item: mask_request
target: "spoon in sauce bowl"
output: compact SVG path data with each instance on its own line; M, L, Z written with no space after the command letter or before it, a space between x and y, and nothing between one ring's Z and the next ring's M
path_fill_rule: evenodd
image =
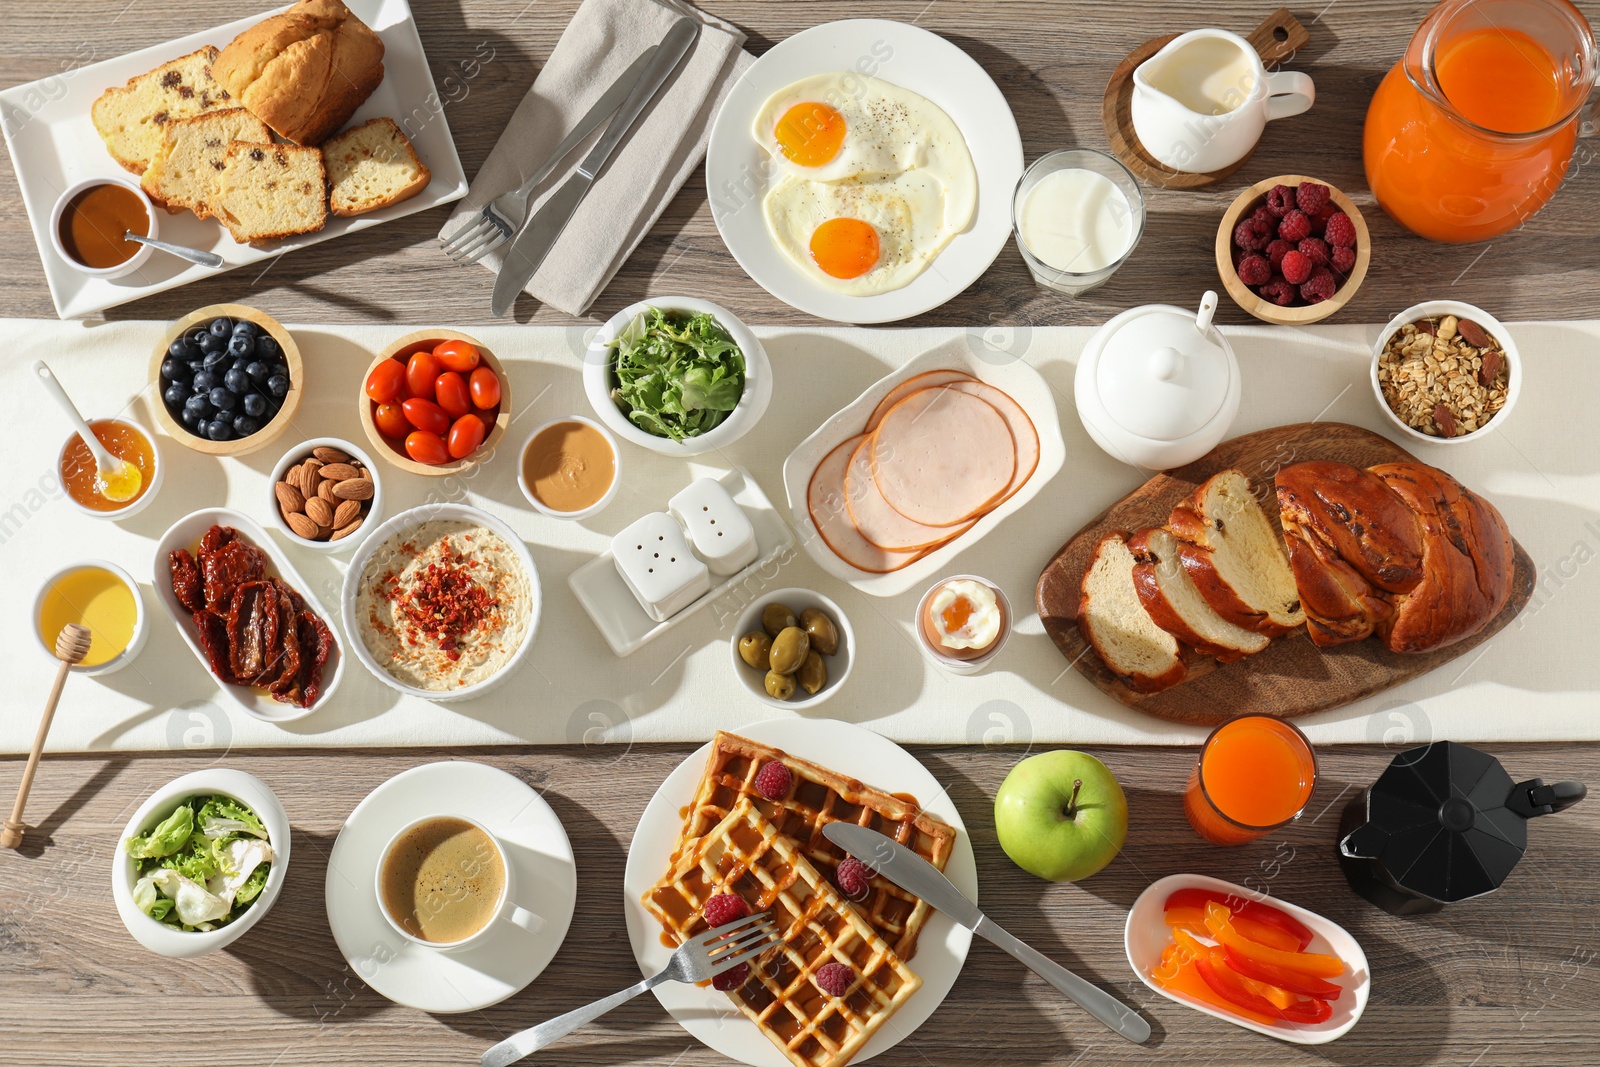
M142 485L143 475L137 466L110 452L85 421L49 367L41 360L36 360L32 367L47 391L66 415L94 457L96 464L95 490L113 503L130 501L139 495Z
M223 258L213 253L140 235L130 230L123 234L124 240L153 248L202 266L213 268L223 267Z

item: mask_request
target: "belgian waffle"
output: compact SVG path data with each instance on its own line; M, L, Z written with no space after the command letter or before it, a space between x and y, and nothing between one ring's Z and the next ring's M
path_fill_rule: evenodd
M686 855L696 840L724 820L740 800L748 798L781 834L794 841L809 861L831 882L846 853L823 836L823 827L830 822L852 822L882 832L908 847L943 871L955 842L955 828L920 809L914 798L886 793L775 748L730 733L717 732L705 772L688 811L677 856ZM915 954L917 938L931 911L924 902L875 874L865 897L850 903L902 960L910 960ZM791 769L793 782L786 798L771 802L755 791L754 782L760 767L776 759Z
M685 850L665 876L645 895L644 902L679 944L707 928L701 913L707 899L725 892L740 896L754 912L767 911L782 930L783 942L753 964L745 983L728 994L743 1012L798 1067L842 1067L920 987L922 983L867 922L806 859L797 846L760 812L750 798L741 798L727 816ZM826 993L813 980L819 968L836 961L852 970L853 982L842 998Z

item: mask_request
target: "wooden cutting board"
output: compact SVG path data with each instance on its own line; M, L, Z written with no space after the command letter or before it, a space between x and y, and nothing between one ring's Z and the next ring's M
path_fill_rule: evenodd
M1376 638L1320 650L1301 632L1275 641L1260 653L1226 665L1188 651L1190 676L1181 684L1153 695L1135 692L1105 666L1076 627L1080 585L1093 548L1107 532L1164 524L1172 507L1213 474L1234 467L1246 474L1276 529L1279 524L1272 479L1281 467L1307 460L1335 460L1361 467L1416 458L1391 441L1361 427L1335 423L1305 423L1263 430L1225 442L1195 463L1159 474L1095 518L1066 542L1045 567L1036 589L1036 604L1045 629L1065 657L1094 685L1123 704L1162 719L1207 727L1246 711L1291 718L1342 706L1398 685L1466 654L1502 630L1530 600L1536 576L1535 565L1520 544L1514 542L1513 591L1504 609L1474 636L1433 652L1411 655L1392 654Z

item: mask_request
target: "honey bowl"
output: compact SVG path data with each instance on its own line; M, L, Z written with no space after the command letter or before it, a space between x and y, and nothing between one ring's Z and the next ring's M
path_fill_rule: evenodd
M67 565L48 577L36 595L31 616L35 636L42 651L54 661L56 641L61 629L72 622L86 626L92 634L88 655L72 670L90 676L110 674L128 665L138 656L148 637L148 617L136 582L126 571L111 562L90 559Z
M75 433L69 436L58 455L57 473L68 501L81 513L100 519L122 519L137 514L149 505L159 491L164 473L154 435L135 422L121 418L89 419L89 425L101 442L112 454L137 467L141 476L140 490L131 500L121 503L114 502L98 493L95 488L97 470L95 460L87 444Z
M72 185L59 196L51 214L49 230L52 248L60 259L87 276L109 279L122 277L140 268L152 255L153 248L124 240L125 231L152 239L158 236L158 214L139 183L121 176L91 178Z

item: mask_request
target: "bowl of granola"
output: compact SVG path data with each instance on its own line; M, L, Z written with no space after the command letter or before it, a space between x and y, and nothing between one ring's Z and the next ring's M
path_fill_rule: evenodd
M1457 444L1486 434L1504 423L1520 393L1522 374L1521 357L1507 328L1481 308L1457 301L1437 300L1419 303L1395 316L1380 334L1375 344L1370 378L1379 405L1397 428L1412 439L1435 444Z

